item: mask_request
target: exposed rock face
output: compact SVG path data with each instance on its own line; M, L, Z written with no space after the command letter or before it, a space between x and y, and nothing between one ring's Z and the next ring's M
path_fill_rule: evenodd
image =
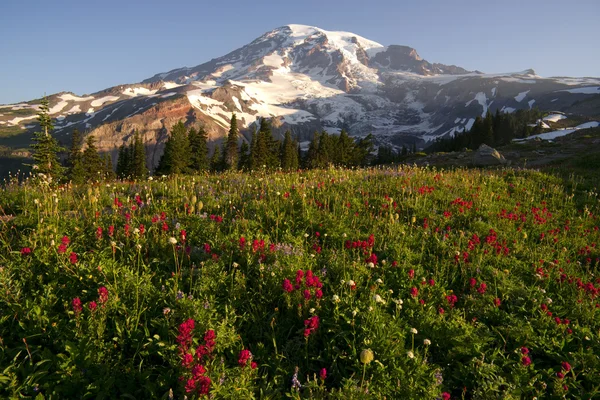
M507 162L503 155L493 148L483 143L474 154L473 157L473 165L481 167L486 166L492 166L503 165L507 163Z
M423 75L448 74L452 75L459 74L466 74L470 72L460 67L452 66L448 66L438 63L432 64L421 58L418 54L415 49L408 46L394 45L389 45L387 50L376 54L373 58L372 62L389 69L396 71L403 71L412 72Z

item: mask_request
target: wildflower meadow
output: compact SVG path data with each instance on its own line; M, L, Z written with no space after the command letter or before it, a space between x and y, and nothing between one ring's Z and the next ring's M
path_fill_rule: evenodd
M66 186L36 182L8 181L0 194L0 398L39 399L311 399L507 399L560 398L587 399L600 398L600 265L599 198L593 190L579 188L579 181L526 170L449 170L403 166L352 170L335 168L288 173L276 172L228 173Z

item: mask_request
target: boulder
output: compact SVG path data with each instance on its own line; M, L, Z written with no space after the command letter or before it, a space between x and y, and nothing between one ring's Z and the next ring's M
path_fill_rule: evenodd
M473 155L473 164L476 166L490 166L503 165L507 163L507 161L503 155L493 148L485 144L482 144Z

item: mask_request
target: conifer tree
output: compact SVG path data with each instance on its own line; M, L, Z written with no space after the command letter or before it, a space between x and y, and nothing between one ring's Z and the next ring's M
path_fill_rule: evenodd
M145 146L137 130L134 135L134 139L131 150L131 154L130 158L131 162L130 168L132 177L139 179L145 179L148 174L148 170L146 164L146 157Z
M104 178L107 180L114 180L116 176L113 167L112 159L111 155L108 152L103 155L103 161L105 166L104 171Z
M117 163L116 172L117 177L121 179L125 178L130 172L130 152L128 147L123 144L119 147Z
M260 124L260 128L258 134L256 135L256 139L252 149L251 168L254 170L256 170L269 167L268 163L269 157L269 148L270 142L269 138L271 135L270 124L266 118L262 118Z
M372 157L372 153L374 148L373 141L373 134L369 134L365 137L360 139L356 144L354 154L354 165L364 166L370 164Z
M207 142L207 135L205 131L202 127L197 130L192 127L188 134L188 138L190 145L190 168L196 172L204 171L209 169L208 151Z
M280 156L281 160L281 168L285 171L292 171L298 169L298 160L297 143L293 140L291 136L291 132L289 130L285 132L284 140L281 146Z
M190 145L186 129L182 121L180 121L172 127L170 136L165 145L165 149L158 166L156 170L157 173L166 175L171 174L179 174L186 173L191 163L190 152Z
M224 161L224 165L226 169L237 169L239 157L237 142L239 132L237 126L237 121L235 112L234 114L233 112L230 123L230 128L224 146L223 153Z
M491 113L488 108L485 118L483 122L482 138L482 142L490 146L494 146L494 134L493 129L494 125L493 118Z
M99 154L95 143L96 143L94 136L91 135L87 137L86 143L86 147L82 155L82 162L83 168L85 172L84 176L86 181L93 181L98 180L102 178L102 174L105 168L105 162L101 158Z
M240 155L238 165L238 169L241 170L248 170L250 167L250 150L249 145L245 142L243 142L240 149Z
M72 133L72 140L66 164L68 169L68 179L75 184L83 184L85 181L85 172L83 168L82 159L82 152L81 152L83 141L82 135L80 134L79 130L75 128Z
M345 166L350 166L352 163L352 156L354 152L354 142L347 133L343 128L337 140L334 151L335 158L334 160L335 164Z
M256 127L254 127L251 139L250 148L249 154L248 169L252 170L257 168L256 160L257 158L258 135L256 131Z
M219 146L215 146L213 153L210 160L210 169L215 172L219 172L221 170L222 160L221 151Z
M319 132L315 131L312 139L309 146L305 160L305 168L317 168L317 162L319 151Z
M49 102L45 96L41 103L38 115L38 121L40 125L40 131L34 133L33 142L31 146L32 152L32 157L34 161L33 167L37 173L41 173L52 178L53 182L58 182L62 178L64 171L58 157L58 153L63 150L59 145L57 141L51 134L54 128L49 113Z
M69 176L76 159L81 156L81 152L83 143L83 138L78 129L76 127L72 133L71 147L70 147L66 162L66 165L69 170Z

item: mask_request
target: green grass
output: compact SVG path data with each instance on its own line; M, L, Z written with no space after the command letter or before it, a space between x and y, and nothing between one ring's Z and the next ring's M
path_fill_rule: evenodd
M537 171L458 169L452 170L400 167L348 171L335 169L289 173L231 173L128 182L96 183L80 187L51 187L33 182L7 185L0 195L0 398L168 398L170 388L177 398L200 398L198 387L207 378L193 377L191 367L202 365L210 379L209 393L215 398L316 399L437 399L445 392L457 399L598 398L600 385L600 310L594 290L598 287L600 204L597 194L581 190L582 178L566 178ZM250 350L256 369L242 362L243 350ZM375 358L364 365L359 354L370 348ZM594 157L581 161L586 169L597 164ZM291 386L295 372L302 389Z

